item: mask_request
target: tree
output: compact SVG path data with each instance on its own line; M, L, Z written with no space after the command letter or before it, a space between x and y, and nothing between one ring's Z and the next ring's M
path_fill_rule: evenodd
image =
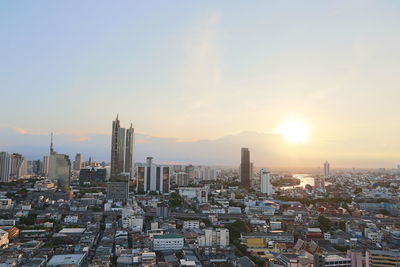
M322 215L319 215L318 217L318 221L320 229L324 232L325 232L329 231L332 225L332 223L330 219Z

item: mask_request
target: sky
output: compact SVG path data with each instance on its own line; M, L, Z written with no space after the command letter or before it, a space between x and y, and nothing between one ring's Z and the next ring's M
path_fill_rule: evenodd
M137 156L139 161L150 154L161 161L238 165L240 160L240 147L249 146L253 160L259 166L318 166L328 159L333 167L395 167L400 161L399 85L400 53L400 2L395 0L329 1L115 1L8 1L0 1L0 150L22 153L34 159L47 152L50 132L55 132L59 153L83 153L99 160L109 160L111 122L117 114L127 128L132 121L137 133ZM291 143L276 132L284 121L299 121L308 129L307 142Z

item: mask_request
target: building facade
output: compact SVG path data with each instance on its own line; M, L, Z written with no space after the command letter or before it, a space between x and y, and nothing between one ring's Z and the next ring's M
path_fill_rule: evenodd
M111 152L111 179L115 176L121 175L123 173L129 173L131 179L134 175L134 130L131 123L130 129L121 128L119 119L117 115L116 120L112 124L112 129Z
M270 173L268 169L262 168L260 172L260 176L261 182L260 186L261 188L261 192L268 195L269 196L271 196L273 192L271 183L270 179Z
M240 172L241 184L246 187L250 187L250 176L251 172L250 157L250 152L248 148L242 148L241 151L241 159Z
M11 155L6 152L0 152L0 182L4 183L8 183L9 181L11 170Z
M160 194L168 194L170 191L170 168L167 166L153 164L153 158L149 156L146 160L146 164L137 167L136 191L138 194L142 194L152 192L156 192Z
M57 180L57 186L59 190L65 191L69 191L70 189L71 164L70 160L68 156L68 155L54 153L50 155L49 166L49 173L48 177L51 179Z

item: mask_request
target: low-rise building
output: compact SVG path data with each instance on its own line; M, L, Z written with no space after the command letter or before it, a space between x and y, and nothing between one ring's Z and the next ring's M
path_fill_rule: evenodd
M175 234L165 234L161 235L155 235L153 238L153 247L154 251L171 250L180 250L182 249L184 244L184 240L182 236Z

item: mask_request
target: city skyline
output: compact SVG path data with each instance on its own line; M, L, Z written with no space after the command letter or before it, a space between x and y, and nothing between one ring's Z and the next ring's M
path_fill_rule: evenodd
M154 157L163 161L183 161L167 151L181 152L181 146L194 148L200 143L218 143L235 136L243 140L237 149L243 146L260 146L259 135L273 142L283 136L278 148L262 147L267 153L255 156L254 164L262 166L319 166L322 160L329 159L337 167L395 167L400 160L400 142L397 137L400 125L393 123L393 116L400 112L396 101L400 95L397 85L400 81L394 70L398 69L400 60L396 45L399 41L400 4L394 1L366 2L351 1L344 5L333 2L310 1L306 3L260 2L256 5L207 2L176 5L164 3L125 2L122 6L88 1L80 4L69 2L52 3L45 1L21 5L11 2L2 2L0 12L0 28L4 34L0 38L0 67L3 102L2 118L0 122L0 150L21 153L30 158L39 158L50 132L57 134L58 146L71 155L79 152L109 161L106 151L109 127L106 121L111 121L117 112L125 120L133 122L138 133L138 159L142 160L153 151L151 147L160 142L169 147ZM238 165L240 160L231 158L222 151L213 151L215 164ZM192 150L181 157L195 163L214 163L206 160L207 154L198 154ZM245 133L254 133L251 141ZM69 18L74 9L74 20ZM96 151L95 146L106 147ZM85 151L72 151L79 147Z

